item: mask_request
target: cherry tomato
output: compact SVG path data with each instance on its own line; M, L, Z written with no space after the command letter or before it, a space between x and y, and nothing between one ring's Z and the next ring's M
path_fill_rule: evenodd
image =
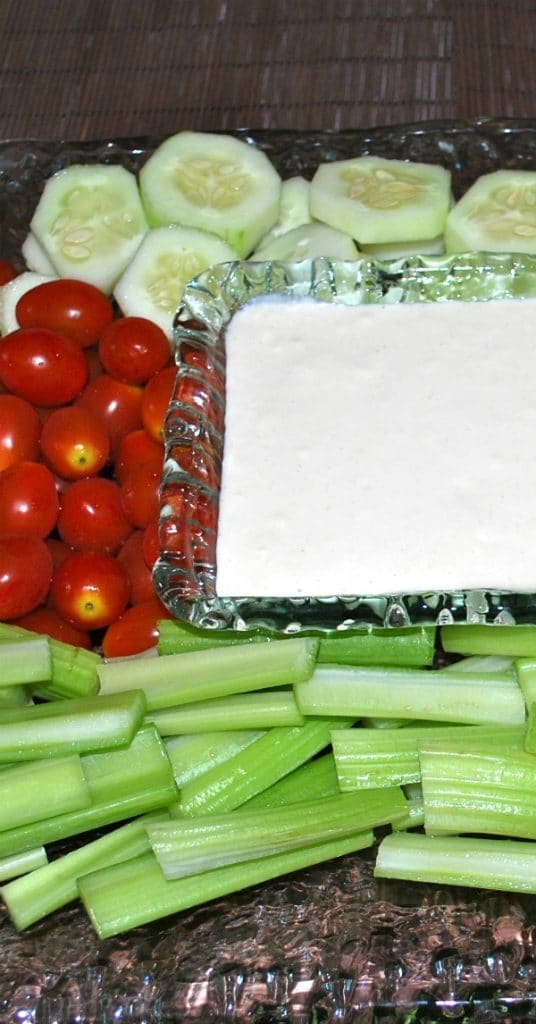
M121 546L132 531L132 526L124 511L121 488L113 481L100 476L75 481L63 494L57 526L60 536L64 542L77 550L97 550L115 553Z
M157 372L166 366L170 358L170 344L163 330L156 323L141 317L124 317L111 322L102 333L99 342L99 357L106 371L112 376L126 383L135 384L144 383Z
M30 403L15 395L6 394L0 396L0 470L4 470L17 462L25 460L36 461L39 455L39 441L41 430L41 421L36 411Z
M55 537L48 537L46 540L46 545L51 554L54 572L61 565L66 558L73 553L74 549L69 546L62 541Z
M67 481L95 475L107 464L110 451L110 440L107 431L94 412L81 406L67 406L55 410L46 418L41 435L41 448L45 458L54 471Z
M113 455L115 455L119 442L124 435L142 427L141 413L142 391L140 387L123 383L106 374L102 374L89 383L80 396L77 403L95 413L104 425L110 437Z
M33 327L19 329L5 336L0 342L0 377L9 390L30 402L47 407L67 404L78 395L86 383L88 376L88 365L84 354L78 346L68 338L44 328Z
M118 446L114 468L116 478L121 484L133 469L146 462L159 460L162 470L164 459L164 451L163 446L152 439L143 428L131 432L123 436Z
M92 551L78 551L65 560L55 574L51 586L51 594L54 606L60 615L77 628L85 631L98 629L107 626L122 614L126 607L129 599L129 586L127 572L114 557L106 552Z
M132 604L138 604L144 601L152 599L156 594L153 586L151 570L145 561L143 548L144 538L144 530L135 530L127 539L118 553L117 558L126 570L130 580L130 600Z
M109 626L103 639L103 652L106 657L118 657L141 653L157 644L159 636L157 625L158 620L172 617L168 611L158 598L154 597L152 599L130 607L117 619Z
M0 620L5 621L15 619L31 611L45 600L50 586L53 570L51 554L42 538L7 535L5 534L0 537Z
M7 260L0 258L0 286L4 285L18 276L18 273L14 266Z
M82 648L92 649L92 640L89 633L77 629L61 617L54 609L47 607L40 607L16 620L15 624L27 629Z
M58 519L59 503L54 477L48 468L41 463L26 461L14 465L4 471L0 476L0 533L8 533L45 538L52 532Z
M152 569L159 555L160 546L159 541L160 517L159 514L152 519L144 530L143 543L143 555L147 566Z
M164 422L174 386L177 370L173 365L164 369L155 374L147 383L143 395L141 413L143 424L148 434L156 441L163 443L164 439Z
M135 526L143 529L158 512L159 506L159 494L161 478L161 467L160 460L144 463L131 471L121 485L123 509L128 520Z
M59 332L68 337L79 346L84 348L96 342L102 332L113 319L114 313L112 302L94 285L79 280L59 279L40 284L26 292L19 300L16 307L16 318L21 327L42 327Z

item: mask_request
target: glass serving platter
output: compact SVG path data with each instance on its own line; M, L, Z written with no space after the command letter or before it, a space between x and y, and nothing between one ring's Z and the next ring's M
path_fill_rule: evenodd
M464 1021L488 1024L536 1020L536 900L532 897L374 880L371 850L365 852L260 886L107 941L98 941L80 908L73 906L17 936L0 903L0 1024L108 1024L119 1021L158 1024L199 1021L203 1024L357 1024ZM458 195L481 173L501 167L536 167L536 121L483 119L473 123L455 121L342 132L241 131L236 134L263 147L284 176L300 173L310 176L318 162L368 152L445 163L452 171ZM55 170L74 162L106 160L137 170L160 138L77 142L8 141L0 144L0 255L22 267L20 248L45 179Z

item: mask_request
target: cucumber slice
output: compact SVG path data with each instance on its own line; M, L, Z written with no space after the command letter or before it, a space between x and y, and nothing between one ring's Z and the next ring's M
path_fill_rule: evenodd
M150 225L179 224L200 229L221 237L235 249L241 258L247 256L278 219L281 180L268 158L261 150L231 136L184 131L168 138L147 161L140 173L140 188L143 202Z
M0 289L0 337L20 328L16 315L16 305L23 294L40 284L56 279L56 275L44 275L30 271L25 271L4 285Z
M33 233L29 232L21 246L21 250L28 270L40 274L56 277L56 272L54 267L45 251Z
M294 229L260 246L251 257L252 260L302 260L324 256L344 260L355 260L358 256L358 250L352 238L346 234L324 224L311 223Z
M361 244L376 244L386 242L408 242L434 238L443 232L450 203L451 184L449 171L440 166L368 156L321 164L312 179L310 198L311 213L313 217L350 234Z
M134 256L147 230L147 225L134 175L121 166L80 164L69 167L56 173L47 182L31 223L31 229L60 276L85 280L110 293L116 281Z
M309 202L310 184L304 177L296 176L282 182L281 187L279 206L279 218L273 228L261 240L259 248L269 243L287 232L311 222L310 206Z
M132 262L115 286L114 296L124 315L145 317L153 320L172 338L174 316L180 304L186 282L213 264L238 260L238 254L220 238L197 229L177 226L168 226L149 230Z
M375 259L399 259L414 255L442 255L445 251L445 244L444 237L442 234L433 239L422 239L418 241L410 242L387 242L374 244L362 245L361 249L364 254L369 255Z
M448 215L445 230L446 252L450 253L476 250L491 251L536 253L536 171L520 170L500 170L482 176L472 185Z

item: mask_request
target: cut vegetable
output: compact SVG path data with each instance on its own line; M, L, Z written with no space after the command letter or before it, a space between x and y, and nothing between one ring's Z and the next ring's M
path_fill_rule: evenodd
M134 175L120 166L97 164L78 164L61 170L48 179L31 222L31 229L59 274L66 277L88 281L110 294L115 283L133 257L147 230L147 225Z
M46 685L32 686L33 692L47 699L63 699L71 697L86 697L96 694L98 687L97 666L101 661L100 655L95 652L49 637L47 641L50 650L51 666L50 682ZM37 639L36 633L11 623L0 623L0 645L2 650L5 643L22 643Z
M48 859L46 850L43 846L39 846L32 849L6 857L0 858L0 881L5 881L16 878L30 872L32 872L48 863Z
M350 236L329 226L315 222L295 228L271 240L264 240L250 258L257 261L270 260L296 261L326 256L334 259L349 260L354 260L358 258L358 250L356 244Z
M362 254L370 256L375 259L400 259L415 255L442 255L445 251L445 243L443 233L432 239L422 239L411 242L386 242L374 244L361 244Z
M5 335L17 330L20 326L16 317L16 307L19 300L27 291L41 284L55 279L57 275L51 276L27 271L20 274L6 284L0 287L0 335Z
M167 139L148 160L140 172L140 187L143 203L151 226L179 224L200 229L222 237L243 257L247 256L278 219L281 179L267 156L259 149L232 136L183 131Z
M0 689L20 684L25 685L45 682L50 680L52 672L50 647L47 638L36 634L23 641L5 642L0 642L0 656L2 660L2 671L0 679Z
M451 625L442 627L440 633L441 643L445 652L469 655L494 655L517 658L524 657L536 657L536 626L530 625L465 625Z
M276 690L270 689L266 691L239 694L192 703L174 708L166 708L148 713L146 719L153 722L161 735L166 736L221 730L227 730L231 721L235 729L251 730L272 728L278 726L292 726L305 724L305 717L299 712L292 690Z
M260 731L248 730L229 730L225 732L211 732L171 737L164 742L172 768L176 784L180 788L192 779L201 775L206 771L224 762L264 734Z
M448 214L445 229L446 253L464 252L471 250L536 253L536 172L528 170L499 170L478 178Z
M29 232L22 244L21 250L27 266L28 270L43 275L52 277L56 277L56 271L46 252L37 239L33 232Z
M79 757L75 755L70 757L31 762L8 768L1 775L0 830L10 829L54 815L82 809L91 805L91 796Z
M281 185L279 205L279 217L272 229L261 239L259 248L263 247L286 233L304 225L311 223L311 218L309 201L310 189L310 182L300 176L296 176L283 181Z
M342 161L320 164L311 182L310 205L312 216L352 236L360 244L376 244L388 242L409 242L435 238L443 232L450 203L450 172L439 166L366 156Z

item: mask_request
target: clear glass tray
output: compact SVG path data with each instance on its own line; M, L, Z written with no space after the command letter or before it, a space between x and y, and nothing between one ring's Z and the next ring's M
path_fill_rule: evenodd
M377 882L372 878L370 851L252 889L114 939L99 942L79 907L69 908L18 936L0 904L0 1024L106 1024L128 1020L142 1024L209 1024L357 1024L464 1021L488 1024L536 1020L536 900L530 897L431 886ZM536 168L536 121L499 121L486 119L473 123L445 122L336 133L245 131L238 134L263 146L284 175L311 174L317 162L364 152L444 162L452 169L458 194L479 174L503 166ZM160 139L145 138L78 143L17 141L0 142L0 255L21 264L20 251L36 201L48 174L62 166L84 160L110 160L136 170Z

